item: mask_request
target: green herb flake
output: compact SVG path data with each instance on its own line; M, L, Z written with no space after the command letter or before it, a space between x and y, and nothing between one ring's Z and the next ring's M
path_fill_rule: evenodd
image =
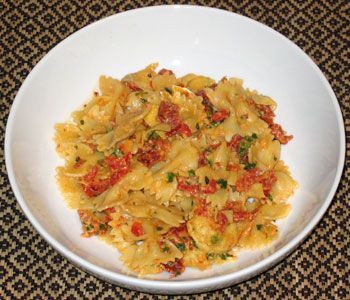
M90 231L92 228L92 226L91 225L87 225L86 227L86 231Z
M211 160L207 159L206 160L206 161L209 166L213 166L211 165L213 164Z
M170 172L168 172L167 175L167 180L169 183L173 182L173 181L176 176L174 173Z
M165 87L165 90L171 95L173 95L173 90L170 88L169 87Z
M140 100L143 104L148 103L148 100L144 98L140 98Z
M156 230L159 231L163 230L163 227L159 226L158 227L157 225Z
M120 158L124 156L124 153L118 148L116 148L112 153L112 155L117 157Z
M269 200L272 201L273 201L273 198L271 194L269 194L268 197Z
M99 229L102 230L106 229L106 225L104 224L99 224Z
M275 156L273 157L274 161L277 161L277 157Z
M219 237L216 235L212 235L211 238L211 243L214 245L218 243L219 241Z
M220 258L223 260L227 260L227 258L229 255L227 253L223 252L224 253L220 253Z
M208 184L209 184L209 180L210 181L208 177L206 175L205 177L205 183Z
M256 167L256 163L249 163L245 164L244 170L245 169L246 170L250 170Z
M160 137L160 136L154 129L153 132L152 130L148 136L148 139L154 140L155 139L159 139Z
M206 257L207 257L208 260L213 260L215 257L215 253L207 253Z
M227 187L227 180L222 179L218 179L216 182L218 183L216 184L219 184L222 189L226 189Z
M184 252L186 249L186 247L184 243L177 243L175 246L182 252Z
M256 226L257 230L261 231L263 227L263 225L261 224L257 224Z
M257 139L257 134L255 133L253 133L252 136L253 139Z
M84 120L80 120L80 124L83 125L84 125L85 121Z
M169 252L170 248L168 246L164 246L162 249L162 252Z
M191 177L195 176L195 171L192 169L188 171L189 176Z

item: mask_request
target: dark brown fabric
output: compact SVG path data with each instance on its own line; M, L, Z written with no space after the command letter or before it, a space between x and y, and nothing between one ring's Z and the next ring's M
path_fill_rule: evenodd
M329 0L313 1L294 0L284 1L185 1L131 1L27 0L0 0L0 95L1 103L0 116L1 143L3 144L6 121L13 100L23 81L34 66L51 48L73 32L103 17L138 7L169 3L185 3L204 5L226 9L252 18L268 25L286 36L302 48L322 70L330 82L340 103L345 121L348 139L350 134L349 67L349 26L350 6L348 1L333 1ZM194 297L201 299L350 299L350 207L349 184L350 146L348 141L346 164L343 176L335 198L329 210L313 232L301 246L285 260L270 270L250 280L226 289L194 296L178 296L173 299L187 299ZM5 299L113 299L170 299L170 296L154 296L127 290L105 282L86 273L73 265L49 246L33 228L20 209L10 187L5 168L3 148L1 149L0 192L1 201L0 212L0 298Z

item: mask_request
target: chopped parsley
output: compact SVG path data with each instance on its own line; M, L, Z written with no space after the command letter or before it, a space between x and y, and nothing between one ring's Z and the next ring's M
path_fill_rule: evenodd
M83 125L84 125L85 121L84 123L84 120L80 120L80 124Z
M163 227L159 226L158 227L157 225L156 230L159 231L163 230Z
M269 194L268 197L269 200L272 201L273 201L273 198L271 194Z
M165 87L165 90L171 95L173 95L173 90L170 88L169 87Z
M167 175L167 180L169 183L173 182L173 181L176 176L174 173L170 172L168 172Z
M112 155L117 157L120 158L124 156L124 154L119 148L115 148L115 149L112 153Z
M182 252L184 252L186 249L186 247L184 243L177 243L175 246Z
M162 248L162 252L169 252L170 249L167 245Z
M144 98L140 98L140 100L143 104L148 103L148 100Z
M152 130L148 136L148 139L154 140L155 139L159 139L160 137L160 136L154 129L153 132Z
M207 257L208 260L213 260L215 258L215 254L213 253L207 253L206 257Z
M248 163L250 162L246 163L244 169L246 170L250 170L256 167L256 163Z
M227 258L233 256L225 252L222 253L219 254L219 255L222 260L227 260Z
M218 183L216 184L219 184L222 189L226 189L227 187L227 180L222 179L218 179L216 182Z
M215 245L216 244L219 242L219 237L216 235L212 235L211 238L211 243Z
M213 164L211 160L207 159L206 160L206 161L209 166L213 166L211 165Z
M106 229L106 225L104 224L99 224L99 229L102 230Z
M209 184L209 180L210 181L208 177L206 175L205 177L205 183L208 184Z
M261 231L263 227L263 225L261 224L257 224L256 226L257 230Z
M273 157L274 161L277 161L277 157L275 156Z
M257 137L257 136L255 133L251 135L253 136L247 136L242 139L239 144L238 153L241 158L247 155L248 153L249 148L251 147L254 141Z
M90 231L92 228L92 226L91 225L87 225L86 227L86 231Z
M189 176L191 177L195 176L195 171L192 169L188 171Z

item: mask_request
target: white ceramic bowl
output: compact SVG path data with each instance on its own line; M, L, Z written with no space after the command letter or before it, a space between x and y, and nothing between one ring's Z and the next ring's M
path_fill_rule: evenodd
M162 6L135 10L111 16L78 31L63 41L48 53L31 72L20 89L13 104L7 125L5 147L6 162L9 178L16 197L25 214L36 229L52 246L74 263L102 278L128 288L157 293L191 293L221 288L245 280L277 263L295 248L310 232L325 212L333 197L339 182L344 162L345 142L343 121L337 100L328 82L312 60L294 44L273 30L248 18L221 10L191 6ZM63 121L88 98L100 75L105 74L119 78L128 73L142 68L153 62L159 62L161 67L173 69L178 76L190 72L208 75L218 79L225 75L243 78L246 86L272 97L278 101L277 122L282 123L285 129L296 137L282 151L282 157L289 166L300 187L290 201L293 207L292 213L280 223L280 237L272 246L262 250L241 252L235 263L212 268L206 271L188 270L178 278L170 279L164 274L146 279L141 279L126 273L118 259L118 251L96 239L84 239L80 237L80 222L75 211L67 209L55 183L55 167L63 163L56 154L53 139L55 123Z

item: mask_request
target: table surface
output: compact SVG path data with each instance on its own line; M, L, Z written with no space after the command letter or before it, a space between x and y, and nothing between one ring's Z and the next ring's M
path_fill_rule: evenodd
M40 59L54 46L70 34L87 25L106 16L138 7L168 3L208 5L232 11L252 18L273 28L290 39L303 49L321 69L333 88L341 106L346 128L347 144L347 154L344 172L334 200L322 220L300 247L282 262L264 273L240 284L219 291L189 296L155 296L128 290L105 282L81 270L69 262L44 241L27 220L16 201L10 186L6 173L3 146L0 151L1 168L0 173L0 298L5 299L156 299L230 299L234 298L251 299L350 299L350 201L349 182L350 150L349 137L350 133L349 68L350 55L349 50L349 24L350 6L348 1L299 1L295 0L283 1L173 1L119 1L38 0L0 0L0 96L1 102L0 117L1 143L3 144L7 117L14 98L25 78Z

